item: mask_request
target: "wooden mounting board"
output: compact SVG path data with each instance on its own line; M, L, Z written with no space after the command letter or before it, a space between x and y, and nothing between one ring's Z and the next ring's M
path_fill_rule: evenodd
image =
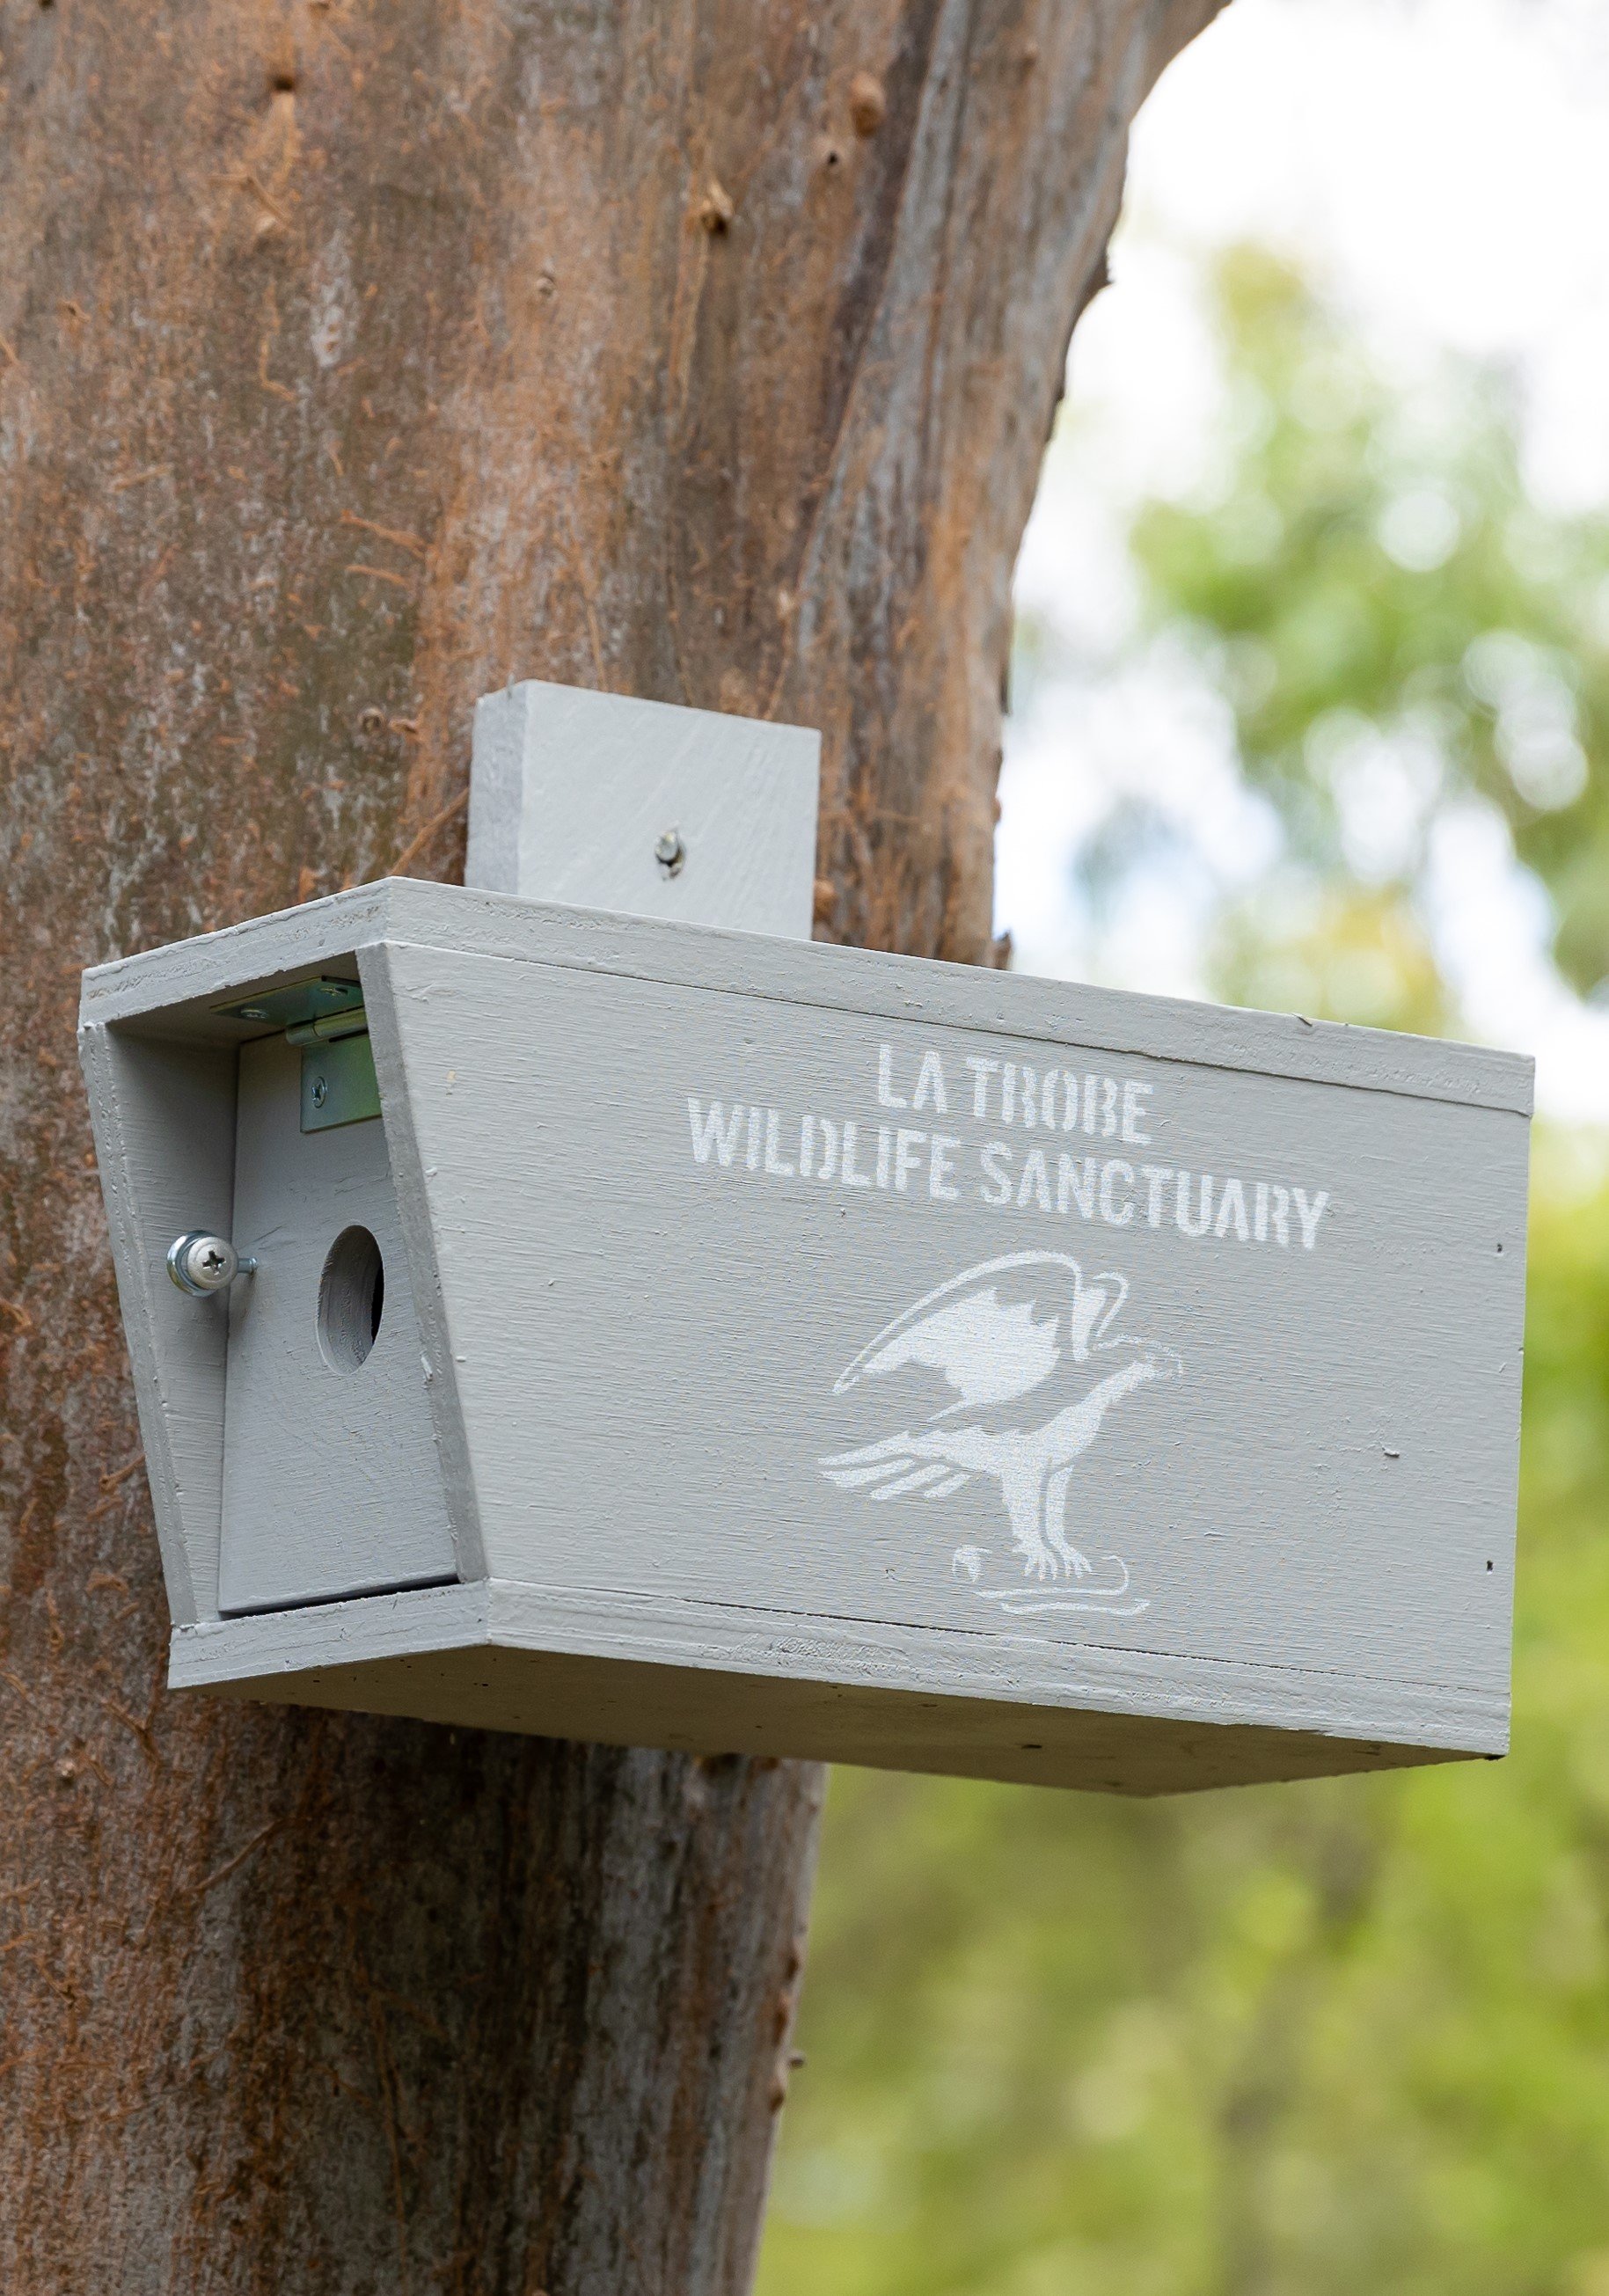
M820 737L809 729L537 681L523 681L482 698L476 709L465 883L481 890L677 922L808 939L812 920ZM659 864L654 849L661 835L674 835L681 850L673 873Z

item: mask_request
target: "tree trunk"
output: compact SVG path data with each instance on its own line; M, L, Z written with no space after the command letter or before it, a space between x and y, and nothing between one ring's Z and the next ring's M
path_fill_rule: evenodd
M165 1696L165 1611L72 1037L78 968L396 869L457 873L472 702L512 676L546 676L822 727L821 929L835 937L974 962L990 953L990 845L1011 572L1076 313L1099 275L1135 106L1214 0L719 0L606 8L600 0L0 0L0 755L6 771L0 1075L0 1696L9 1779L0 1816L0 2281L9 2291L506 2292L506 2296L739 2291L748 2284L799 1973L820 1775L809 1766L675 1758Z

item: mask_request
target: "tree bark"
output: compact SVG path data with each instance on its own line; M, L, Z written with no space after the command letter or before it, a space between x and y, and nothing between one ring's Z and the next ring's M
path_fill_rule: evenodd
M974 962L990 955L990 846L1011 578L1074 317L1099 274L1137 103L1215 0L686 0L606 8L600 0L0 0L0 756L5 773L0 1027L0 1702L8 1781L0 1808L0 2282L10 2291L448 2291L513 2296L739 2291L748 2284L799 1974L820 1775L810 1766L675 1758L165 1696L166 1616L71 1033L79 967L396 869L457 873L472 702L509 676L537 676L819 726L825 734L819 924L829 936Z

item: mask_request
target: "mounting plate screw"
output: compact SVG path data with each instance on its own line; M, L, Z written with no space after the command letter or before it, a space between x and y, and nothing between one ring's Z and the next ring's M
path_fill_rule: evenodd
M228 1240L207 1232L188 1232L175 1239L165 1257L170 1279L182 1291L193 1297L213 1296L226 1290L238 1274L251 1271L257 1264L252 1258L242 1258Z
M310 1097L314 1108L323 1108L328 1097L328 1079L321 1075L313 1079L310 1089Z
M674 878L679 874L686 861L686 848L678 830L672 828L662 832L656 840L653 849L655 858L664 877Z

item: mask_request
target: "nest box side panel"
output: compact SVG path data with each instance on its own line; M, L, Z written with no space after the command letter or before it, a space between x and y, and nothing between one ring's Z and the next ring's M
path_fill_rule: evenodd
M1523 1266L1526 1122L1519 1110L1012 1037L1013 982L995 986L999 1018L967 1030L829 1008L817 983L845 977L830 951L792 951L793 998L743 993L759 944L731 941L719 989L394 945L386 954L449 1358L491 1574L628 1606L644 1598L720 1604L734 1615L841 1621L924 1636L935 1688L954 1687L982 1648L1011 1666L1064 1654L1069 1686L1090 1649L1154 1653L1199 1670L1203 1712L1225 1667L1304 1671L1323 1711L1345 1702L1359 1735L1415 1698L1448 1710L1424 1734L1493 1751L1506 1731ZM800 1649L776 1652L779 1673L813 1663ZM1129 1025L1143 1043L1148 1001L1134 999Z
M164 1256L175 1235L198 1226L229 1235L233 1215L236 1061L233 1046L179 1042L91 1022L79 1030L80 1049L170 1611L177 1625L218 1615L227 1324L225 1300L186 1299L169 1281Z

